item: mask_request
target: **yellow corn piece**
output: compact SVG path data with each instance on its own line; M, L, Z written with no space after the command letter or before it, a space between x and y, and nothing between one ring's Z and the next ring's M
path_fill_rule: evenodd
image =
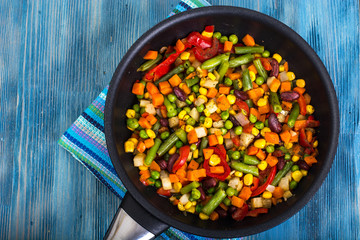
M135 148L135 144L131 141L126 141L124 145L125 151L126 152L134 152Z
M188 52L183 52L182 54L181 52L180 59L185 61L189 59L190 55L190 53Z
M221 161L220 157L218 155L215 154L211 155L211 156L209 160L209 164L212 166L215 166L219 164Z
M253 175L251 174L246 174L244 177L244 184L248 186L250 186L253 182Z
M273 58L277 60L278 63L280 63L282 59L282 57L277 53L276 52L273 56Z
M265 191L262 195L263 198L267 199L271 199L272 197L272 193L268 191Z
M173 155L176 151L177 150L176 146L173 146L169 151L168 153L171 155Z
M134 118L136 114L135 110L132 109L128 109L126 113L127 118Z

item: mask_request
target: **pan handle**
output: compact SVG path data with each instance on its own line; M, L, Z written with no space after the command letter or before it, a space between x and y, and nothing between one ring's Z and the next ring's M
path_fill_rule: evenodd
M170 226L159 220L142 207L131 195L127 192L110 225L103 240L126 240L139 239L143 240L152 239L159 235Z

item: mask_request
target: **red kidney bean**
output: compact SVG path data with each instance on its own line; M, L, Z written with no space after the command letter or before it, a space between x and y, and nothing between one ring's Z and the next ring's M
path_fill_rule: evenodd
M279 74L279 65L277 61L278 60L273 59L275 58L270 58L269 60L270 62L270 66L271 64L272 70L270 72L270 77L273 76L277 78Z
M161 118L160 121L161 126L168 127L169 125L168 119L164 118Z
M194 143L198 148L201 142L201 139L200 139L195 143Z
M243 220L246 216L248 212L248 206L249 205L245 204L240 208L239 208L234 212L232 214L232 218L237 221L239 221Z
M275 150L272 154L272 156L279 157L283 157L285 154L284 155L283 151L279 150Z
M232 114L231 116L230 114L229 119L233 124L235 127L240 126L240 124Z
M203 188L201 186L197 188L200 192L201 193L200 200L202 200L202 201L206 199L206 195Z
M178 87L174 87L173 89L174 93L180 101L185 101L186 99L186 95L184 91Z
M299 160L297 163L297 165L298 165L300 169L307 170L309 170L310 166L303 160Z
M292 102L293 101L297 100L299 97L300 96L298 92L292 91L286 91L288 92L284 92L280 94L280 98L284 101Z
M169 172L173 172L172 171L173 166L176 161L176 160L181 156L177 153L174 154L169 157L169 159L167 165L167 169Z
M277 170L282 170L283 169L285 165L285 161L284 157L279 157L278 160L277 166Z
M234 90L234 95L238 98L244 101L249 99L248 94L246 92L238 90Z
M219 214L220 219L221 218L226 218L227 216L227 210L226 212L223 208L219 207L214 210Z
M168 164L167 163L164 159L160 159L156 160L156 161L162 170L168 169L167 168Z
M278 120L276 115L274 114L276 113L271 113L269 116L268 121L269 127L273 132L280 133L282 129L282 125L281 124Z
M206 190L210 188L215 187L217 183L216 179L211 177L209 177L205 179L202 182L202 186L204 190Z

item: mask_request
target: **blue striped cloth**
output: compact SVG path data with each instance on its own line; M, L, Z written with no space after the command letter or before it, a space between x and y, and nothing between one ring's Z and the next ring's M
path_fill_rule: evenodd
M105 102L108 89L108 85L100 94L60 138L59 144L69 152L104 184L115 194L121 199L125 196L126 190L119 178L111 162L106 146L104 127L104 114ZM189 9L205 6L210 6L210 4L204 0L182 0L168 16L171 16ZM204 238L183 232L174 228L169 228L166 232L162 233L157 239L206 239Z

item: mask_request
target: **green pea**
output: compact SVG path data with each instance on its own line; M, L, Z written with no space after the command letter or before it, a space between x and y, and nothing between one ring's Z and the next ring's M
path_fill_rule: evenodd
M155 183L155 179L154 179L151 177L147 179L148 184L151 186L153 186Z
M186 124L189 125L194 126L196 123L195 119L194 119L191 117L187 119Z
M198 200L201 196L201 192L197 189L193 188L195 189L192 189L191 193L191 197L195 200Z
M290 190L292 190L296 188L298 184L296 181L292 180L289 185Z
M240 152L238 151L234 151L231 156L232 159L237 160L240 158Z
M160 178L160 173L157 171L151 171L151 178L152 178L156 180Z
M266 58L270 56L270 52L267 50L266 50L262 53L262 57L266 57Z
M137 114L140 110L140 108L139 104L134 104L133 107L134 110Z
M156 180L155 182L155 186L156 188L160 188L162 186L162 182L160 180Z
M188 115L189 114L191 110L190 107L184 107L183 111L184 109Z
M255 83L258 85L262 85L264 82L265 81L263 77L259 76L255 79Z
M179 140L177 141L176 141L175 145L177 148L181 148L183 146L183 142Z
M233 126L233 124L230 120L226 120L225 125L224 125L226 129L230 130Z
M143 99L144 97L144 95L136 95L138 99Z
M221 112L221 117L223 120L227 120L228 119L230 115L228 110Z
M224 84L227 86L232 86L233 82L230 78L226 77L224 81Z
M197 148L196 144L192 144L190 147L191 152L192 151L195 151Z
M195 68L192 66L191 66L186 70L186 74L189 74L195 71Z
M149 137L145 130L141 130L139 133L139 136L144 139L150 138Z
M238 39L237 35L233 34L229 36L229 42L230 40L233 44L237 44L238 43Z
M241 135L243 130L242 126L237 126L234 130L235 134L237 135Z
M255 115L251 114L250 115L249 119L251 123L255 123L257 121L257 117Z
M214 34L213 32L213 37L219 39L221 38L222 34L219 32L215 32Z
M210 188L206 191L210 194L214 192L215 191L215 187L212 187Z
M232 150L228 150L227 153L227 154L230 158L231 156L234 151Z
M291 169L292 172L294 172L298 170L299 170L299 166L297 165L293 165Z
M268 120L267 118L264 123L265 127L269 127Z
M199 85L194 85L193 87L192 85L192 90L194 93L198 93L199 91L199 87L200 89Z
M199 213L202 211L203 206L201 204L197 204L195 208L195 210L198 214Z
M140 126L137 119L133 118L131 119L127 119L127 126L132 129L135 129L139 127Z
M177 98L175 94L171 93L167 96L169 101L173 103L174 102L178 99Z
M272 145L268 145L266 148L266 152L271 153L275 151L275 147Z
M222 135L225 135L228 131L226 128L221 128Z
M177 114L179 114L182 110L182 108L176 108Z
M200 113L204 111L205 107L202 103L201 106L200 104L197 108L197 111Z
M230 92L230 94L234 94L234 90L233 88Z
M254 126L256 126L254 127L260 130L264 128L264 123L260 121L257 121Z
M188 99L187 98L185 102L189 105L193 104L192 103L192 101Z
M189 68L191 65L190 61L188 60L182 65L186 68Z
M231 204L231 200L229 198L225 198L223 201L223 202L226 206L230 206Z
M199 123L204 123L206 117L204 116L200 116L199 121L201 122Z
M240 152L240 157L243 158L245 154L245 151L243 150L241 151Z
M287 152L284 156L285 161L286 160L290 160L291 159L291 155L288 153Z
M144 107L142 107L140 108L140 112L139 112L141 116L144 112L145 114L145 110L146 111Z
M226 190L226 194L231 197L232 196L234 196L236 190L234 188L230 187L229 186Z
M160 136L160 138L164 140L168 138L170 135L171 134L167 131L163 132L162 132Z
M220 43L225 43L225 41L228 41L228 37L227 36L223 36L219 39Z

